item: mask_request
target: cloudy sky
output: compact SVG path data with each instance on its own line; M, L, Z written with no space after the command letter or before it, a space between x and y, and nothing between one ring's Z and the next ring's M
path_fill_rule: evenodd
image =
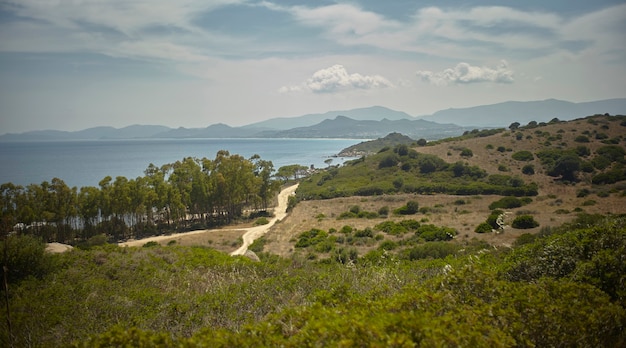
M121 127L134 124L155 124L177 127L203 127L220 122L236 126L271 118L380 105L418 116L453 107L465 107L515 100L539 100L554 98L577 102L626 96L626 1L552 0L383 1L377 0L330 1L278 0L15 0L0 0L0 134L39 129L77 130L102 125Z

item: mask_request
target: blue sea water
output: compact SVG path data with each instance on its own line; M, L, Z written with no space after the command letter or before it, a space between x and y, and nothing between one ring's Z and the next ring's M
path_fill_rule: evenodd
M56 177L62 179L69 187L97 186L99 181L106 177L124 176L130 179L141 176L150 163L160 166L190 157L214 159L217 152L223 150L249 158L256 153L264 160L272 160L275 170L285 165L296 164L321 168L328 166L324 161L348 147L362 141L353 139L139 139L135 140L101 140L22 142L0 142L0 184L9 182L19 185L38 184ZM334 158L331 164L340 164L346 159Z

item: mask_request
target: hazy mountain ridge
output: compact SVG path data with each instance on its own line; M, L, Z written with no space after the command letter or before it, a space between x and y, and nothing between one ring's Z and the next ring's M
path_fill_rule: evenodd
M421 119L440 122L454 123L461 126L490 127L507 127L513 122L518 122L522 124L526 124L531 121L544 122L556 118L563 120L570 120L591 115L608 113L613 115L626 113L626 97L596 101L577 103L553 99L523 102L517 101L509 101L501 103L466 108L450 109L438 111L431 115L419 117Z
M325 120L334 118L339 115L358 120L363 120L378 121L384 118L391 120L410 119L415 117L404 112L394 110L380 106L374 106L370 107L339 111L331 111L319 114L310 114L293 117L286 117L274 118L244 126L241 128L258 127L280 130L288 130L294 128L312 126Z
M344 116L338 116L332 120L327 119L318 124L313 126L296 128L276 133L276 137L297 138L338 138L342 137L360 139L369 139L383 137L390 133L396 132L400 132L410 137L417 137L438 138L462 133L466 128L451 124L442 124L425 120L413 119L406 119L394 120L384 119L379 121L363 120L357 120Z
M296 117L285 117L275 118L239 127L232 127L222 123L214 124L204 128L173 128L155 125L134 125L122 128L96 127L74 132L54 130L32 131L18 134L12 133L0 135L0 141L40 141L63 140L113 139L162 138L279 138L283 137L342 138L377 138L393 132L399 132L415 138L437 138L451 136L470 127L506 127L515 121L526 125L529 121L546 122L554 118L569 120L595 114L626 114L626 97L580 103L575 103L553 99L526 102L512 101L488 105L438 111L431 115L414 117L406 113L379 106L340 111L331 111L321 114L309 114Z

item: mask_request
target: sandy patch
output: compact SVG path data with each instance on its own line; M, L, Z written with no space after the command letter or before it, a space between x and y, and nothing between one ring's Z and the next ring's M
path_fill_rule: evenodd
M48 252L53 253L62 253L73 249L73 247L72 246L56 242L52 242L54 243L47 243L46 249L44 249Z

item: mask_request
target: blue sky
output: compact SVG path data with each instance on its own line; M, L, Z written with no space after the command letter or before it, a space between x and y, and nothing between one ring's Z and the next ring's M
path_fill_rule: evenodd
M443 109L474 106L513 100L539 100L554 98L578 102L626 96L626 1L389 1L367 0L344 1L146 0L32 0L0 1L0 134L42 129L76 130L103 125L122 127L134 124L155 124L177 127L203 127L220 122L236 126L271 118L379 105L421 116Z

